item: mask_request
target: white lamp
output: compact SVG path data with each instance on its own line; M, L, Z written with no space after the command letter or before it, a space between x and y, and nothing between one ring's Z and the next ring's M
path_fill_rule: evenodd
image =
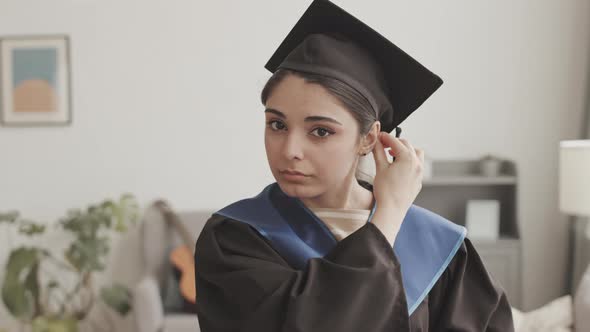
M570 140L570 141L560 141L559 164L559 207L562 212L572 215L581 216L590 216L590 140Z
M559 164L559 207L561 211L574 217L586 217L590 216L590 140L560 141ZM590 327L590 320L587 314L587 309L590 305L590 264L583 268L581 264L574 263L572 268L571 291L574 296L574 315L576 330L581 330L588 331ZM590 224L586 224L585 236L590 239ZM574 261L576 261L575 255L574 253Z

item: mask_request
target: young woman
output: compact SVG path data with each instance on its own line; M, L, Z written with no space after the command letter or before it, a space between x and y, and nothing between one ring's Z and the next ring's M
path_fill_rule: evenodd
M424 152L404 139L388 134L395 128L442 84L442 80L367 26L328 1L315 0L266 65L273 74L262 91L262 102L265 106L265 145L269 165L276 182L265 187L259 195L230 204L212 215L197 240L195 251L197 310L200 328L205 332L238 331L365 331L369 332L416 331L513 331L511 309L503 289L488 273L463 228L413 203L421 188ZM365 181L359 160L371 152L377 174ZM393 159L390 163L385 151L387 147Z

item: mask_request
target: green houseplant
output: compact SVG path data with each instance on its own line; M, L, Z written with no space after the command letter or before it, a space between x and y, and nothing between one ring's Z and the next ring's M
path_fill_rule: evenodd
M11 250L4 271L1 293L2 300L8 312L24 325L28 325L35 332L49 332L58 331L69 332L78 331L78 323L86 318L94 304L100 300L120 314L125 316L131 309L131 292L125 286L116 283L102 287L97 291L92 281L93 274L105 270L105 261L110 248L110 232L125 232L130 223L136 223L139 213L139 208L134 196L130 194L123 194L118 201L108 200L89 206L85 209L73 209L52 226L72 240L63 252L55 255L51 250L35 245L22 245ZM0 225L7 224L16 228L17 232L29 237L35 237L45 233L50 226L22 218L18 211L0 213ZM58 272L53 274L44 272L52 269Z

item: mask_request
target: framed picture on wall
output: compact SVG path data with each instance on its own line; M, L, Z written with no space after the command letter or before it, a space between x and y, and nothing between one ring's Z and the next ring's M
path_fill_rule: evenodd
M7 126L58 126L71 124L72 119L70 81L71 74L69 48L69 37L65 35L52 35L48 36L12 36L6 37L0 36L0 125Z

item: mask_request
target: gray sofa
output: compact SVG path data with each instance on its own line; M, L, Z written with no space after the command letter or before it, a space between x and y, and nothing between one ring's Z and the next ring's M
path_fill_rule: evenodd
M183 243L172 226L168 225L158 210L151 206L145 211L141 225L141 247L144 270L143 277L134 289L133 303L136 316L137 328L138 332L181 332L185 331L196 332L200 331L198 324L197 316L193 314L165 314L161 294L164 289L169 267L167 254L169 247ZM179 212L179 216L190 232L196 240L206 222L214 211L191 211L189 212ZM194 250L194 246L190 249Z

